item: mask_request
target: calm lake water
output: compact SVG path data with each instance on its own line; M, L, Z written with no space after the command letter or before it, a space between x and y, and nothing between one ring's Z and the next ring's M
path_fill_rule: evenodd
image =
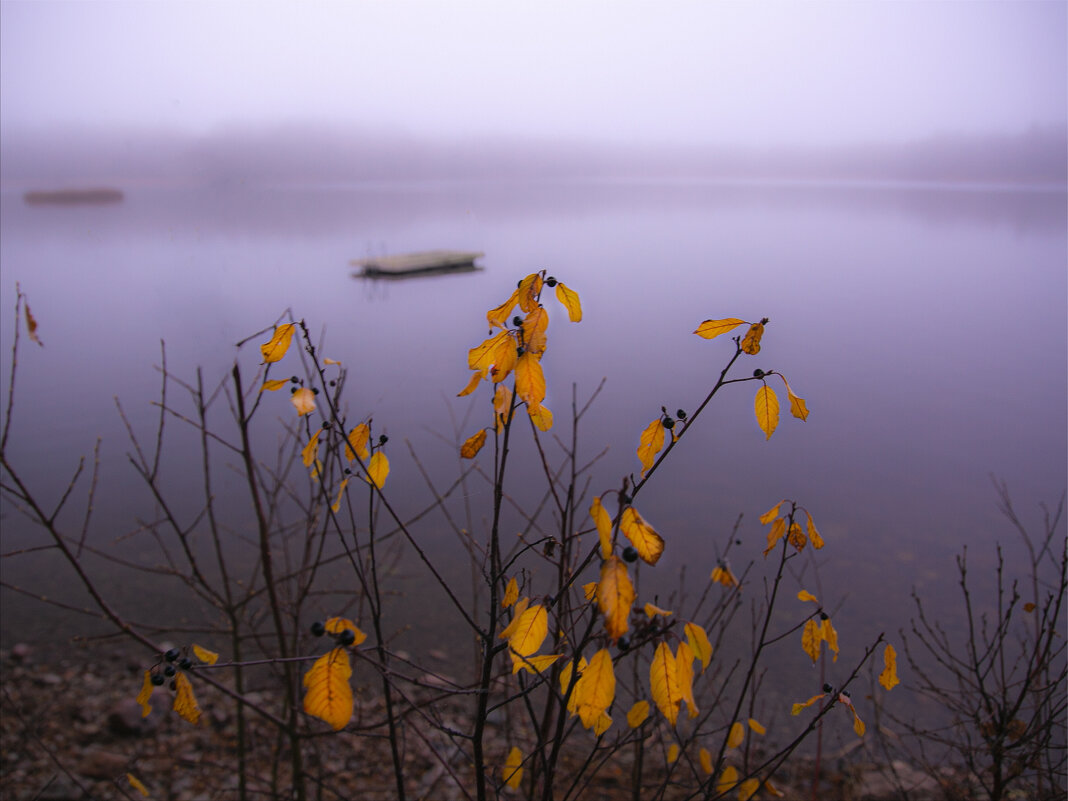
M572 326L554 300L545 362L550 406L563 426L574 382L581 399L608 380L579 432L586 457L611 447L594 472L593 491L616 488L622 474L640 469L634 453L641 429L664 407L694 409L734 347L726 338L706 342L691 332L708 317L770 318L762 352L739 362L738 377L758 368L782 370L812 411L806 424L786 416L768 442L753 417L753 382L725 388L640 499L639 507L669 543L657 572L673 575L686 564L693 582L706 577L737 515L744 514L734 566L760 559L765 533L756 518L780 498L794 498L811 510L828 545L819 558L823 594L842 606L837 629L858 647L868 633L907 625L913 586L955 618L957 599L953 555L966 545L977 571L990 566L995 540L1007 543L1014 568L1022 566L1014 534L998 513L990 474L1005 480L1025 521L1040 521L1039 502L1055 505L1066 486L1066 296L1066 190L1003 187L618 182L588 184L427 184L204 190L130 186L123 204L94 207L27 207L17 187L2 194L2 370L9 376L15 281L27 293L45 348L22 342L11 457L46 498L56 499L83 454L102 436L102 479L91 541L104 544L132 529L151 506L124 458L129 446L112 398L120 398L137 433L151 435L162 339L171 371L190 378L201 364L208 384L222 380L235 355L234 343L272 324L287 308L326 336L324 353L350 367L349 406L354 417L369 415L392 437L390 488L405 508L418 509L429 497L403 442L407 439L440 485L456 473L452 422L477 406L460 439L484 424L485 388L473 398L454 397L467 381L466 352L485 337L485 311L503 301L523 275L544 267L581 294L586 319ZM438 248L484 250L483 271L390 283L353 280L346 263L355 257ZM41 638L39 607L4 593L2 639ZM5 581L63 589L70 572L6 560ZM35 535L18 511L3 501L3 549L23 548ZM429 519L418 535L444 558L457 550L453 536ZM467 499L489 513L490 489L474 482ZM180 455L170 481L196 486ZM293 411L279 392L276 415L289 421Z

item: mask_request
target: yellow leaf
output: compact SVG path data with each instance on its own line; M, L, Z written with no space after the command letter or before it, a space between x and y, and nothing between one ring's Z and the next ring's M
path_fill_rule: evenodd
M481 429L466 440L463 444L460 451L461 458L466 459L473 459L485 444L487 433L485 429Z
M759 521L762 524L768 524L778 517L780 507L786 502L781 500L780 502L767 511L767 512L760 516Z
M786 532L786 518L778 518L773 521L772 526L767 536L767 546L763 553L765 557L776 545Z
M788 396L790 403L790 408L792 416L805 422L809 414L805 400L797 396L788 388Z
M518 351L514 339L509 336L500 341L497 345L489 354L489 358L492 363L489 373L492 383L500 383L515 369L518 358Z
M884 668L879 678L879 683L888 691L893 689L899 682L896 671L896 652L892 645L888 643L884 650Z
M201 662L208 665L214 665L217 661L219 657L218 653L211 651L196 644L192 644L192 649L197 659Z
M779 406L777 397L772 389L765 384L757 391L754 402L755 412L758 424L766 435L766 440L770 439L777 426L779 417Z
M260 392L265 391L276 391L290 383L288 379L280 379L278 380L271 380L265 381L261 387Z
M513 611L513 617L510 623L498 635L500 639L508 639L517 628L521 617L528 607L530 598L525 597L515 604Z
M813 619L809 619L806 623L803 630L802 643L803 649L810 657L814 663L819 659L821 649L822 635L820 625Z
M553 417L549 408L542 404L536 406L528 404L527 409L528 414L536 427L543 432L551 429L553 424Z
M560 681L561 696L566 696L570 686L572 674L574 667L574 662L569 660L561 670L559 681ZM568 700L567 709L569 713L577 714L577 698L574 689ZM578 672L580 676L588 666L587 660L581 656L578 666Z
M646 603L644 606L644 610L648 617L651 619L658 615L666 617L672 615L673 611L665 610L651 603Z
M799 523L795 522L790 525L787 537L788 541L798 552L802 551L807 543L807 539Z
M29 338L39 346L43 347L43 343L37 334L38 324L35 318L31 312L30 308L24 298L23 305L25 315L27 331Z
M736 769L732 766L728 765L723 770L717 783L717 792L720 794L725 794L735 787L738 783L738 774Z
M301 453L303 463L305 467L310 467L315 460L317 456L318 440L322 430L321 428L316 430L305 447L303 449Z
M812 705L818 701L824 698L826 694L820 694L812 697L806 701L801 703L796 703L792 705L791 714L794 716L798 715L802 710Z
M353 715L353 695L349 680L352 674L348 655L343 647L337 647L320 657L307 672L302 680L307 691L304 698L303 706L304 712L327 722L335 731L345 727Z
M755 355L759 353L760 349L760 341L764 331L764 325L760 323L752 323L741 343L741 349L746 353L750 355Z
M310 474L311 478L316 482L320 481L324 470L324 466L321 460L315 457L314 463L311 467Z
M635 703L628 712L627 717L627 721L630 728L638 728L648 717L650 709L648 701L642 700Z
M173 703L173 709L185 720L195 725L199 722L201 711L197 704L190 681L184 672L178 672L175 678L176 687L175 697Z
M650 667L650 685L652 698L661 712L672 726L676 725L678 714L682 699L682 695L678 685L675 657L666 643L661 641L654 654Z
M721 564L713 569L710 577L713 582L719 583L729 588L739 585L737 579L726 565Z
M834 656L832 661L837 661L839 649L838 648L837 633L833 626L829 617L823 617L821 623L821 637L827 643L830 650L834 652Z
M537 651L541 646L547 634L547 624L548 620L546 609L541 605L536 605L523 611L509 637L509 648L521 656L529 656Z
M499 435L502 431L509 418L512 400L512 393L510 389L503 384L498 384L494 394L494 399L493 403L496 414L496 430Z
M342 363L339 361L329 358L323 358L323 365L336 365L340 366Z
M727 747L732 749L740 746L744 740L745 728L741 722L736 721L732 725L728 736Z
M501 604L502 608L507 608L515 604L518 598L518 586L517 579L513 576L507 583L505 594Z
M142 718L146 717L151 713L152 708L149 702L154 688L154 686L151 681L151 671L145 670L142 687L135 701L142 707Z
M291 396L291 401L298 412L298 416L303 416L314 411L316 407L314 393L309 388L301 387L296 390Z
M807 526L808 536L813 545L814 548L818 550L824 547L824 542L818 531L814 525L811 514L806 511L807 519Z
M508 787L512 789L518 789L520 785L523 773L522 762L522 755L518 747L512 747L507 757L502 775L503 780Z
M605 712L602 712L596 719L592 728L595 736L600 737L606 732L611 725L612 721L611 717Z
M539 306L530 312L523 321L521 328L522 338L522 345L525 351L531 353L540 360L547 346L546 332L549 321L548 311Z
M629 629L628 621L631 607L636 595L625 564L619 557L612 555L601 564L601 579L597 588L597 605L605 617L605 628L613 643Z
M607 649L601 649L590 660L585 670L583 670L572 693L577 696L576 711L585 727L590 728L596 724L600 716L605 713L614 700L616 683L611 655Z
M388 475L390 470L388 458L382 451L376 451L371 457L367 466L367 480L381 490Z
M534 406L540 405L545 397L546 388L544 375L539 361L533 353L525 352L518 360L515 366L516 381L515 386L517 396L523 401Z
M600 496L594 498L590 508L589 513L596 525L598 532L602 559L608 559L612 552L612 545L611 536L612 526L610 517L602 504Z
M760 784L760 780L755 778L751 778L744 781L739 785L738 794L739 801L749 801L759 788Z
M766 728L761 724L753 718L749 718L748 722L750 729L758 734L762 735L766 735Z
M493 365L496 351L504 345L509 345L514 349L514 341L510 332L502 331L495 335L485 340L477 346L469 350L468 359L468 367L473 370L478 371L481 377L485 377Z
M291 323L276 327L272 337L267 343L261 344L260 348L264 363L275 363L282 359L289 348L295 329L295 325Z
M144 797L149 797L149 791L145 785L136 777L132 773L127 773L126 777L130 785L140 793Z
M702 664L702 672L706 669L710 663L713 649L706 632L702 627L692 622L685 623L684 631L688 642L692 651Z
M545 655L519 656L514 651L510 651L510 655L513 663L513 675L519 672L521 669L533 674L539 673L562 657L562 655Z
M598 582L587 582L583 587L584 595L587 601L592 601L596 599L597 593Z
M777 798L785 798L785 794L772 784L770 778L765 780L763 786L766 791Z
M812 594L805 590L801 590L797 596L799 600L804 601L810 601L818 603L818 599Z
M707 339L712 339L722 334L727 333L742 325L745 321L735 318L727 318L716 320L706 320L692 333Z
M703 772L708 775L712 775L713 769L712 758L710 753L706 748L702 747L699 751L699 763Z
M664 547L664 540L642 517L633 507L627 507L622 514L620 524L620 529L635 548L642 560L651 565L655 565L663 553Z
M486 315L488 324L492 327L504 328L512 310L518 302L519 291L517 288L506 301L499 306L488 311Z
M355 638L351 645L355 647L363 643L366 639L366 634L359 629L351 620L340 617L332 617L324 622L324 627L327 632L333 634L339 634L343 631L347 630L352 632Z
M855 709L851 707L854 719L854 730L859 737L863 737L865 733L866 729L865 725L856 713Z
M476 389L483 377L482 373L475 371L471 376L468 383L463 390L458 393L456 397L462 397L471 394Z
M555 291L556 296L559 301L567 310L570 322L579 322L582 318L582 311L579 296L575 291L565 286L562 282L558 282Z
M688 643L684 641L679 643L675 657L676 679L682 699L686 702L689 712L689 717L696 718L698 711L693 692L693 666L694 654Z
M358 456L362 461L366 461L370 455L368 445L370 434L370 429L368 425L361 423L354 428L347 438L346 453L347 460L351 462Z
M640 443L637 451L637 455L642 465L642 476L653 466L657 455L663 447L665 437L664 430L661 420L657 418L644 429L640 436Z
M341 502L345 490L350 479L346 478L340 482L337 497L335 501L331 506L331 510L336 513L340 510Z
M667 758L667 763L670 764L674 763L678 758L680 750L678 744L673 743L668 747Z
M1025 613L1032 613L1036 608L1036 604L1032 603L1033 602L1029 602L1024 604L1023 609Z
M523 278L517 290L518 296L518 302L522 311L528 313L538 306L538 299L542 286L543 282L539 273L533 273Z

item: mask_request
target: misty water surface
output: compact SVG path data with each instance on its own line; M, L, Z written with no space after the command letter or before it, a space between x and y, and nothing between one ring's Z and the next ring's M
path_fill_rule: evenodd
M521 276L544 267L581 293L586 319L574 326L554 303L544 366L558 426L566 424L573 383L584 400L605 376L608 382L579 433L587 457L611 446L595 473L594 492L616 487L622 474L640 469L634 454L639 432L663 407L694 409L731 353L731 342L692 336L701 320L718 317L771 318L760 355L743 359L736 374L782 370L812 411L807 424L785 416L769 442L758 429L751 410L755 383L726 388L642 496L641 510L669 543L658 571L671 576L686 564L692 583L704 579L737 515L744 514L734 566L759 558L765 535L755 518L782 497L797 499L812 511L827 543L819 567L825 595L843 604L838 632L896 630L911 612L909 589L946 602L956 598L952 555L968 544L978 569L990 565L994 540L1016 544L996 509L990 473L1007 480L1019 511L1037 522L1039 502L1056 503L1066 484L1065 191L995 186L601 181L506 184L453 182L207 190L131 187L123 204L97 207L27 207L16 190L2 194L3 371L9 374L14 281L27 293L46 347L22 346L10 456L45 497L56 498L82 455L102 436L103 474L91 541L103 545L131 530L152 507L125 459L129 446L112 397L119 396L136 432L151 435L162 339L171 371L190 378L201 364L208 384L220 382L234 357L234 343L272 324L287 308L326 338L323 353L348 365L350 414L371 417L392 438L390 490L405 508L418 509L428 498L403 442L408 439L440 484L456 473L455 450L436 436L463 438L486 423L486 393L455 399L467 379L466 352L486 335L484 311L505 299ZM482 272L387 283L354 280L346 263L354 257L443 247L485 251ZM2 632L5 641L42 635L29 629L39 611L7 593ZM6 560L4 580L61 589L71 575L38 563L36 576ZM5 549L24 546L37 536L6 500L2 508ZM457 550L452 537L431 520L418 533L444 560ZM168 482L196 489L195 461L178 451ZM469 500L489 506L489 488L474 484ZM280 418L290 419L292 410L282 392L273 400ZM153 601L178 615L185 602L171 597Z

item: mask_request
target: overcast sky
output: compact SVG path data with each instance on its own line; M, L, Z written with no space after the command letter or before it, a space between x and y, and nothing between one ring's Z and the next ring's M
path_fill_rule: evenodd
M207 3L4 0L0 5L0 122L4 129L88 123L208 132L220 127L298 122L356 124L367 129L423 135L509 135L592 140L772 145L900 141L936 134L1018 132L1032 126L1066 126L1066 2L744 2L487 2Z

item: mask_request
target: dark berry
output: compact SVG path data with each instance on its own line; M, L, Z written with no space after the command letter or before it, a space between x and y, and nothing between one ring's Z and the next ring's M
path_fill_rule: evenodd
M822 688L824 693L828 693L832 692L833 688L829 683L825 683Z
M628 650L630 646L629 638L625 637L620 637L617 643L619 650L624 652Z
M291 387L291 394L295 394L298 388L294 386L295 387Z
M622 551L622 556L625 561L633 563L638 559L638 553L634 547L628 546Z
M522 325L523 319L518 315L513 318L512 322L514 326L518 327Z
M319 389L317 388L312 388L312 391L314 395L318 395L319 393Z
M387 443L389 439L387 435L381 435L379 438L379 446L383 445Z
M555 287L557 283L555 277L550 276L545 280L546 285L550 287Z
M355 635L353 631L349 629L345 629L339 634L338 640L341 645L351 645L355 640Z
M183 657L178 663L179 667L180 667L184 670L190 668L192 665L192 660L187 657Z
M320 621L316 621L311 625L310 630L313 635L317 637L323 636L325 632L325 627L324 623Z
M168 677L172 677L177 673L176 668L172 665L166 665L164 668L164 674Z
M330 429L331 425L329 421L323 421L322 425L321 426L322 429L326 430Z
M173 662L179 657L180 653L178 649L172 648L167 651L164 655L164 659L168 662Z
M765 374L763 370L758 368L753 371L753 377L758 378L762 378Z
M151 678L151 683L156 686L161 686L165 683L165 679L162 675L158 674L153 674Z
M822 620L826 620L830 617L824 612L820 612L820 618L822 622Z
M681 420L685 420L687 417L687 413L681 409L676 410L676 417Z
M299 379L297 376L293 376L289 379L291 383L295 384L299 383Z
M736 539L735 542L735 544L740 546L742 544L742 540L740 539Z
M518 347L517 350L517 354L518 356L522 356L526 350L522 347Z
M664 428L669 429L673 429L675 425L675 420L669 417L665 417L662 422Z
M344 474L347 475L351 475L352 472L351 469L347 468L344 469Z

